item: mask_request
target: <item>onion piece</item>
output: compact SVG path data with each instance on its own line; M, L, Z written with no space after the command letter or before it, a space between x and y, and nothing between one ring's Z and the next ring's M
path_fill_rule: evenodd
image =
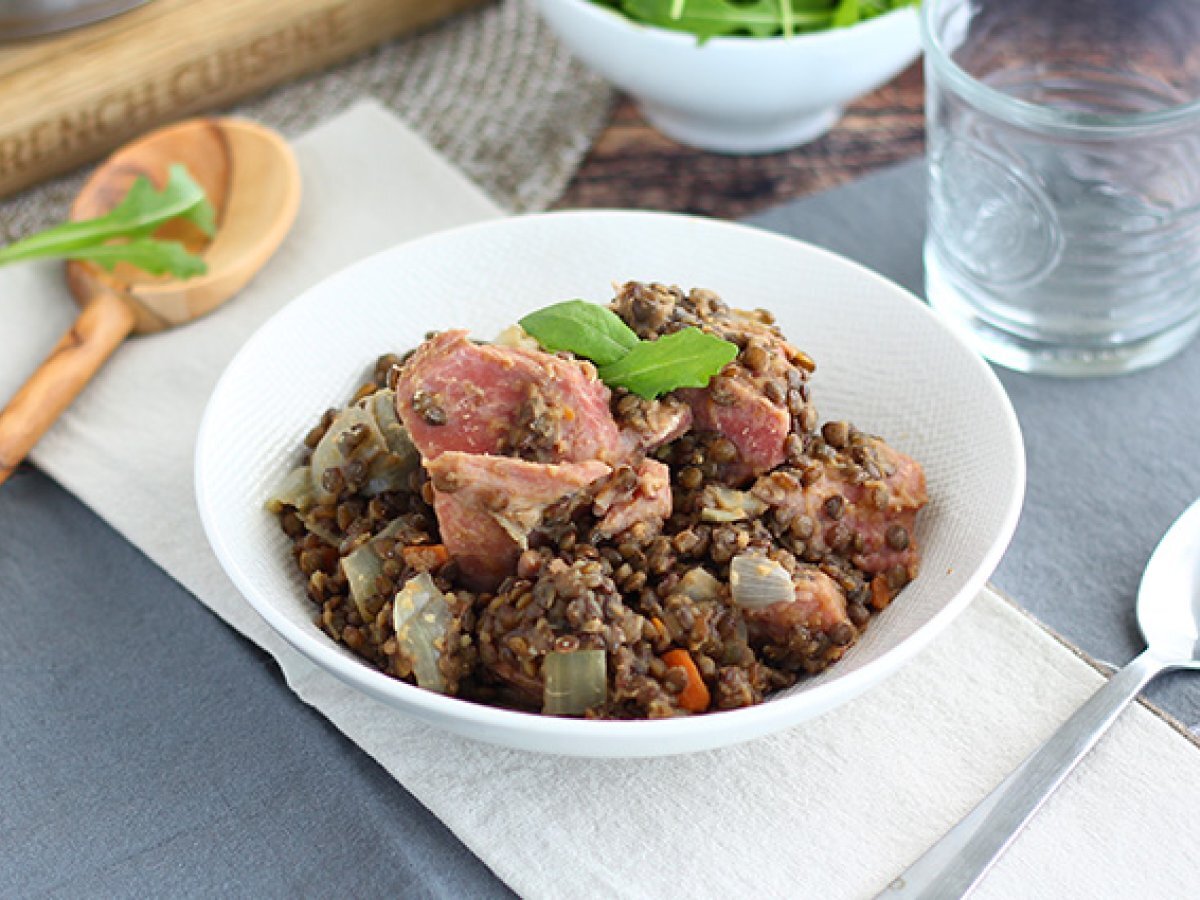
M419 466L420 456L394 411L395 395L390 389L381 389L339 412L313 453L311 464L314 488L319 499L327 503L334 498L332 494L324 489L324 476L329 470L342 467L352 460L358 460L368 467L362 493L368 496L408 487L411 474ZM365 435L348 451L345 445L347 432L356 428L365 429Z
M576 716L584 714L588 709L602 705L607 697L606 653L601 649L583 649L570 652L552 651L546 656L542 666L543 686L543 714Z
M393 620L399 652L410 664L419 686L425 689L441 693L446 693L447 684L438 664L453 617L444 594L437 588L428 573L423 573L408 580L395 598L393 604Z
M539 343L520 325L514 323L499 332L493 342L496 346L537 351L542 349Z
M696 602L713 601L719 598L721 590L721 582L703 567L696 567L688 571L679 581L677 590Z
M372 460L363 492L370 497L386 491L403 490L408 487L411 474L420 466L420 456L407 431L396 414L394 390L384 388L363 399L359 404L370 412L384 441L386 449Z
M301 517L302 521L309 532L316 535L332 547L339 547L341 539L327 523L333 520L319 518L312 511Z
M414 454L416 450L406 430L398 417L395 406L395 394L393 390L384 387L360 401L359 405L369 410L375 419L378 428L384 439L389 451L398 455L407 456Z
M400 517L391 522L368 542L362 545L340 560L342 571L347 580L349 591L364 623L373 621L384 601L377 588L377 579L383 575L383 560L378 552L379 543L400 533L404 523Z
M704 490L701 501L705 504L701 511L701 520L708 522L729 522L740 521L760 515L767 509L767 503L747 492L732 489L718 485L709 485Z
M313 483L318 496L324 503L334 499L334 495L324 488L325 473L333 469L342 467L352 460L359 460L368 465L380 454L386 452L386 444L373 415L360 406L351 406L342 410L336 417L314 450L311 462ZM359 426L366 430L361 440L347 454L345 445L348 433Z
M310 466L301 466L290 471L266 502L266 509L271 512L277 514L286 506L292 506L302 513L316 504Z
M394 454L384 453L375 457L368 470L367 480L362 489L362 493L367 496L375 496L386 491L406 490L409 486L411 473L416 467L417 458L415 455L408 461Z
M729 580L733 602L746 609L761 609L782 602L795 602L796 592L792 577L782 565L775 561L760 555L740 554L731 559Z
M342 571L346 578L351 597L355 604L364 623L372 622L383 604L383 599L377 588L378 578L383 575L382 561L370 542L361 546L340 560Z

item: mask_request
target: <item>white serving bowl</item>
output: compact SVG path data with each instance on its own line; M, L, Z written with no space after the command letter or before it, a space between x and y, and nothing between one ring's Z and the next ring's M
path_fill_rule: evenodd
M975 596L1000 559L1016 524L1024 486L1024 456L1015 414L990 368L915 297L860 266L803 243L745 226L660 213L589 212L547 214L497 221L444 232L379 253L316 285L266 322L232 360L213 392L201 426L196 455L197 502L206 532L221 565L263 618L310 660L389 707L380 716L405 714L467 737L527 750L584 756L653 756L701 750L752 739L826 712L883 679L922 648ZM771 308L785 333L818 362L811 389L822 419L846 418L915 457L925 466L931 502L919 517L916 537L923 549L922 572L836 665L755 707L670 720L614 722L554 718L490 707L431 693L384 675L327 637L311 622L314 611L276 518L264 510L264 501L296 460L303 437L327 407L344 404L379 355L416 346L428 330L464 327L488 339L525 313L568 297L607 301L614 280L652 280L714 289L735 306Z
M811 141L828 131L841 116L844 105L884 84L914 60L921 51L917 10L909 6L849 27L795 36L771 38L715 37L700 45L693 35L641 24L587 0L535 0L543 16L564 43L584 63L637 100L648 121L665 134L685 144L724 153L743 154L776 152Z

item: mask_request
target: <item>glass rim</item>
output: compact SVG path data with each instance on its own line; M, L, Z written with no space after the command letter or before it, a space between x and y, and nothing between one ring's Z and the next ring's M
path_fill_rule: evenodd
M1080 135L1117 136L1127 133L1138 133L1191 122L1200 117L1200 98L1156 111L1118 114L1084 113L1053 108L1017 98L993 88L973 76L953 60L943 44L934 22L935 14L950 2L966 3L970 0L921 0L919 17L921 37L927 62L936 68L937 74L959 93L982 111L1029 126L1035 126L1046 130Z

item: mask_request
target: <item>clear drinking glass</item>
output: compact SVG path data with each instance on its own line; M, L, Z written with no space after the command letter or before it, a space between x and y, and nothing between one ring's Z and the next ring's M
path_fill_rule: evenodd
M927 99L929 218L925 249L928 301L993 361L1013 369L1062 375L1089 375L1129 371L1153 365L1181 349L1200 329L1200 0L924 0L922 13Z

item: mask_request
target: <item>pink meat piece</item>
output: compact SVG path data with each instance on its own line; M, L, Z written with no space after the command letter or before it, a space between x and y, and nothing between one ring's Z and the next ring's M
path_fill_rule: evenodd
M532 350L472 343L464 330L451 330L424 342L404 365L395 384L397 413L423 458L431 459L449 451L496 454L506 452L513 431L535 395L550 429L546 436L545 456L559 462L598 459L619 460L624 453L617 425L609 409L610 391L598 378L592 364ZM438 409L431 416L429 403Z
M424 463L434 487L434 506L443 543L472 587L480 590L491 589L515 570L517 558L529 535L539 527L548 507L578 492L611 472L609 465L597 460L557 464L534 463L516 458L448 451Z
M688 431L694 421L691 407L679 399L669 397L664 400L655 400L647 404L643 415L637 418L636 424L623 424L621 431L622 444L630 456L642 453L648 453L678 438Z
M882 477L859 484L852 481L839 458L823 463L816 479L803 488L783 472L765 476L754 485L753 493L770 503L810 516L815 524L817 534L830 543L830 536L839 524L862 538L862 549L850 555L851 562L866 573L879 574L900 566L914 578L919 562L919 552L913 533L917 511L927 502L925 477L921 466L910 457L875 437L865 437L867 450ZM893 526L902 526L908 543L901 550L887 543L887 532ZM841 511L838 518L831 514L828 503L834 497L841 497ZM878 507L875 490L884 487L887 499L882 509ZM788 490L789 478L794 486Z
M916 575L919 561L919 551L914 536L917 512L927 503L926 481L923 469L915 460L880 441L881 455L888 459L893 470L884 480L890 494L888 508L881 513L871 510L875 515L863 515L859 510L860 504L856 504L853 525L865 534L865 549L852 560L865 572L882 573L897 567L903 567L912 578ZM885 536L888 528L894 525L902 526L909 537L908 546L903 550L894 550L886 544Z
M744 616L752 638L776 645L786 645L803 631L814 632L827 632L839 623L848 621L846 596L842 589L829 575L814 567L805 566L798 569L793 576L797 598L792 602L784 601L759 609L746 609Z
M615 476L610 483L599 488L593 503L593 511L602 518L595 528L598 536L609 537L620 533L640 521L656 532L672 512L672 497L670 485L670 472L666 465L656 460L643 458L624 480Z
M690 404L693 414L693 430L720 433L738 449L739 459L725 470L725 475L732 483L739 483L777 467L784 461L786 441L791 427L791 418L786 407L773 402L746 379L737 376L724 379L723 388L731 402L719 404L714 398L712 388L679 390L677 394Z

